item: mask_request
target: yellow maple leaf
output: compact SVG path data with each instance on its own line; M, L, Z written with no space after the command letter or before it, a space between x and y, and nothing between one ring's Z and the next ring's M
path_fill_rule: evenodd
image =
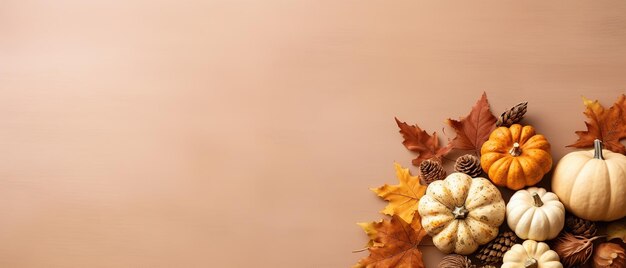
M377 222L376 221L372 222L363 222L357 223L364 231L369 238L369 240L366 246L369 248L370 247L378 247L382 246L382 243L374 241L374 240L377 236L377 230L378 226L382 223L382 220L381 220Z
M408 168L403 168L399 163L394 163L396 174L400 183L397 185L385 185L378 188L370 189L383 199L389 202L387 206L381 211L381 213L392 216L397 215L405 221L411 223L415 215L418 205L418 201L425 193L427 186L421 185L419 178L411 175Z

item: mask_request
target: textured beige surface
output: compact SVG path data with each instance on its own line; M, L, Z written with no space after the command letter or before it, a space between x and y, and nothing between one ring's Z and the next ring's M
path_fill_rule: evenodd
M570 150L563 147L576 139L572 131L584 128L581 95L609 104L624 90L626 79L626 1L201 1L54 1L4 0L0 5L0 267L347 267L364 255L350 252L363 246L366 237L354 222L380 219L378 212L384 205L367 188L395 182L392 161L408 166L412 155L403 148L392 117L419 124L429 131L442 130L444 118L464 116L485 89L496 113L523 100L529 101L528 120L552 142L556 159ZM427 267L434 267L440 255L432 247L426 248Z

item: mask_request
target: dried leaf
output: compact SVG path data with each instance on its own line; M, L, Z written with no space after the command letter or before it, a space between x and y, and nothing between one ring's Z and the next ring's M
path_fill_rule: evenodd
M602 237L598 236L592 238L588 238L580 236L576 236L567 232L562 232L553 242L553 249L559 256L562 264L566 267L571 267L585 263L591 258L593 251L593 241Z
M353 267L366 268L424 268L422 253L417 247L426 234L421 225L418 219L409 224L397 216L393 216L391 220L385 220L381 223L376 225L376 235L375 242L383 245L381 247L369 247L370 255L360 261Z
M417 158L413 159L412 164L418 166L423 161L432 158L440 158L448 153L451 149L451 144L449 144L444 147L440 147L438 137L435 131L431 136L425 131L421 129L418 125L409 125L404 122L402 122L395 118L397 124L404 139L403 144L408 150L415 152L419 154Z
M619 153L626 154L626 148L620 142L620 140L626 138L626 97L623 93L614 104L609 109L605 109L597 100L592 101L583 97L583 102L586 107L585 114L589 120L585 122L588 131L575 131L579 138L574 144L568 145L568 147L584 148L589 147L593 147L593 143L596 138L602 140L604 148Z
M419 178L415 176L411 176L410 172L408 168L403 168L399 163L394 163L394 167L396 171L396 175L399 181L398 185L385 185L378 188L370 189L380 197L389 202L385 209L380 212L391 216L396 215L403 219L406 222L413 222L418 205L419 200L425 193L427 186L421 185ZM418 214L416 218L420 218Z
M468 116L464 117L459 121L448 118L447 122L455 131L457 135L451 142L454 149L471 150L479 152L484 142L488 139L490 134L494 130L497 120L490 110L487 98L486 93L483 93L482 96L472 108Z
M617 238L621 239L625 244L626 242L626 218L623 218L623 219L609 223L606 230L608 237L607 235L607 240L615 239Z
M621 268L626 267L626 251L620 245L613 243L600 243L596 248L593 255L593 268Z
M378 247L382 246L382 244L373 240L377 237L377 228L382 224L382 220L381 220L377 222L376 221L372 222L365 222L357 223L364 231L369 238L370 239L366 245L368 248L371 247Z

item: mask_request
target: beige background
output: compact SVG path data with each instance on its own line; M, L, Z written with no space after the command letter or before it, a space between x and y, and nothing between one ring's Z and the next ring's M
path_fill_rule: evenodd
M626 1L223 1L52 1L8 0L0 2L0 267L348 267L366 254L351 254L367 241L355 222L379 219L383 204L367 188L395 182L392 162L408 166L413 155L404 149L392 117L415 123L430 131L442 130L444 118L464 116L483 91L487 91L495 114L524 99L530 102L527 122L532 123L552 142L556 159L570 150L563 147L575 140L574 130L584 129L581 94L610 105L624 89L626 78ZM428 267L434 267L440 255L431 247L426 247Z

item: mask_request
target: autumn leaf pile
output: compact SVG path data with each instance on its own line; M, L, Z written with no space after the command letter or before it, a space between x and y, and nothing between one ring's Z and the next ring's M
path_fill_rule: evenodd
M482 145L488 138L492 130L495 128L497 120L490 110L486 94L484 93L467 116L459 120L447 119L446 122L456 131L456 137L450 141L445 146L441 147L436 132L431 135L417 125L409 125L401 121L396 118L396 122L404 139L403 144L407 149L418 154L418 157L412 160L413 165L418 166L422 161L433 158L440 159L447 154L453 149L468 150L479 152Z
M399 184L395 185L386 185L370 189L389 204L380 212L391 217L377 222L359 223L370 239L367 245L370 255L360 261L353 267L424 267L421 253L418 247L426 233L422 228L420 216L416 213L419 200L425 193L427 186L421 184L418 177L412 176L408 168L404 168L396 163L394 165ZM440 159L454 149L479 151L481 146L488 138L491 131L495 128L496 120L489 108L486 93L481 98L472 108L469 115L459 120L448 119L447 122L455 131L458 135L444 146L441 145L436 132L430 134L416 125L410 125L395 118L396 122L404 139L403 144L407 149L418 154L417 158L413 159L412 163L417 166L426 159Z
M374 267L378 268L389 267L408 267L425 268L420 247L423 238L427 235L421 224L420 216L416 212L420 198L425 194L428 185L422 185L418 176L413 176L409 170L395 163L394 167L398 181L396 185L386 185L370 189L382 199L388 202L381 213L390 217L378 221L358 223L369 238L365 250L369 250L369 255L359 261L354 267ZM498 120L491 112L486 94L484 92L467 115L458 120L448 119L444 122L455 131L455 136L442 145L436 132L429 133L416 124L411 125L396 118L396 123L403 138L402 144L417 155L411 164L418 166L425 160L434 159L440 162L447 160L445 156L454 150L464 151L479 155L482 144L488 140L490 134L496 127L496 122L502 122L502 117ZM567 147L584 148L592 147L595 139L601 139L605 148L618 153L626 154L626 148L619 142L626 137L626 96L622 94L612 106L606 109L597 101L592 101L583 97L585 108L584 114L587 118L586 124L587 130L575 132L579 140ZM626 239L626 221L610 224L607 234L615 238ZM521 103L504 112L503 116L508 112L517 112L520 104L524 105L523 113L516 115L521 119L525 110L526 103Z

